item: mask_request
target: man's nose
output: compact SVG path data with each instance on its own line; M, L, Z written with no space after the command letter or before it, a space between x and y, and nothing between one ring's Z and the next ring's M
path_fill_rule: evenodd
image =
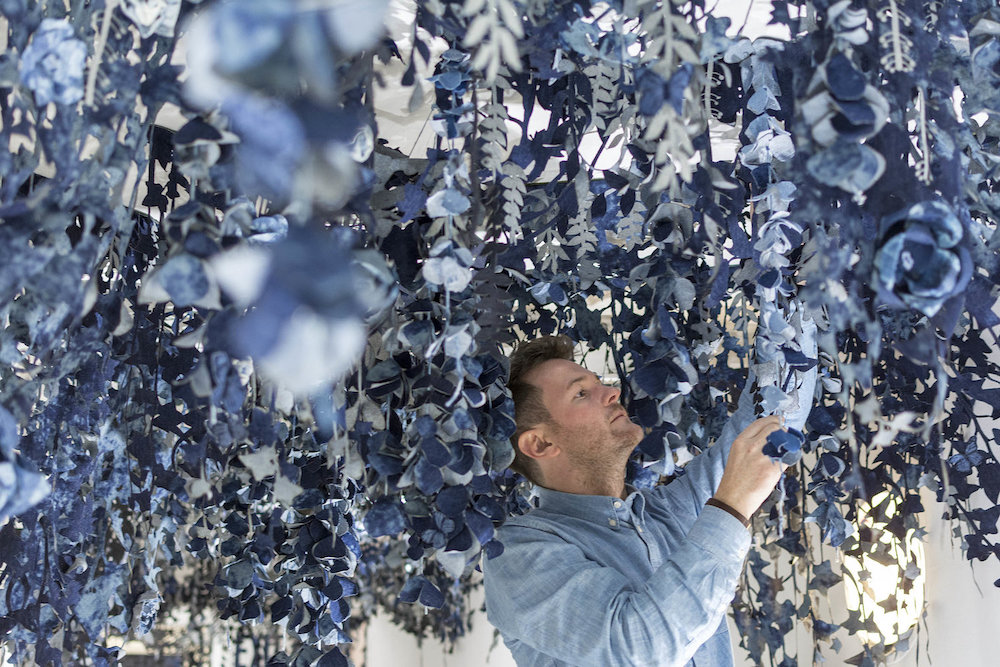
M605 385L606 390L606 402L609 404L616 403L621 395L621 391L619 387Z

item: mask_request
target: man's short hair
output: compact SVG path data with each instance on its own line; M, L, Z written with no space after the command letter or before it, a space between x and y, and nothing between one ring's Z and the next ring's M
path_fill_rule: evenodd
M537 484L541 483L541 471L536 461L522 453L518 446L518 439L525 431L538 425L549 421L551 417L543 402L541 389L525 380L525 376L544 362L555 359L573 360L573 342L566 335L555 335L542 337L521 343L510 356L510 373L507 385L511 392L515 408L515 418L517 429L511 439L515 454L511 469Z

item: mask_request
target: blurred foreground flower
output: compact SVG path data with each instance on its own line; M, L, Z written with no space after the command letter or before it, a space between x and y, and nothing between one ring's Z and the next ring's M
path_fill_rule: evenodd
M38 105L43 106L52 101L68 105L77 103L84 96L84 68L87 52L85 44L76 38L72 27L66 20L46 18L41 23L25 49L20 62L20 81L34 93Z
M212 269L223 291L249 308L245 315L234 319L228 327L229 341L238 353L251 356L260 372L297 395L305 395L340 380L360 358L368 338L368 324L377 317L395 300L395 278L379 252L353 248L356 236L347 229L320 231L293 227L286 238L267 248L261 245L240 247L212 259Z
M10 517L26 511L44 499L50 492L49 484L44 475L23 466L18 460L14 451L19 439L16 420L10 412L0 405L0 526Z
M293 201L311 202L331 211L342 207L365 186L365 171L359 165L367 161L374 149L374 119L349 91L357 82L359 72L366 64L357 54L378 44L385 31L383 20L388 0L296 1L277 3L260 0L215 3L192 21L188 34L186 98L194 107L220 111L230 122L229 128L241 139L236 148L237 177L241 188L283 205Z

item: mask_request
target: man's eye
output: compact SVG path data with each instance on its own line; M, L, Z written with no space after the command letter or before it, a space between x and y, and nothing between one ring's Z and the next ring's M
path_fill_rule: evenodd
M587 394L586 390L580 389L582 390L579 390L576 396L576 397L581 398L586 396Z

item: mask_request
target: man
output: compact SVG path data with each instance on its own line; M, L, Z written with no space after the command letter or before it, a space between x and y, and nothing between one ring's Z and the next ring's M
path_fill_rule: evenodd
M546 337L521 345L512 356L509 386L514 398L517 425L514 468L537 485L538 507L499 528L504 553L483 563L488 619L498 628L519 666L695 665L709 667L734 664L725 616L750 545L749 518L772 492L783 470L761 451L768 435L783 425L778 416L754 420L750 392L745 392L717 442L688 464L684 476L651 490L637 491L624 485L627 459L644 434L619 403L620 392L572 360L572 343L566 337ZM788 418L788 425L801 429L810 408L815 370L800 376L800 409Z

